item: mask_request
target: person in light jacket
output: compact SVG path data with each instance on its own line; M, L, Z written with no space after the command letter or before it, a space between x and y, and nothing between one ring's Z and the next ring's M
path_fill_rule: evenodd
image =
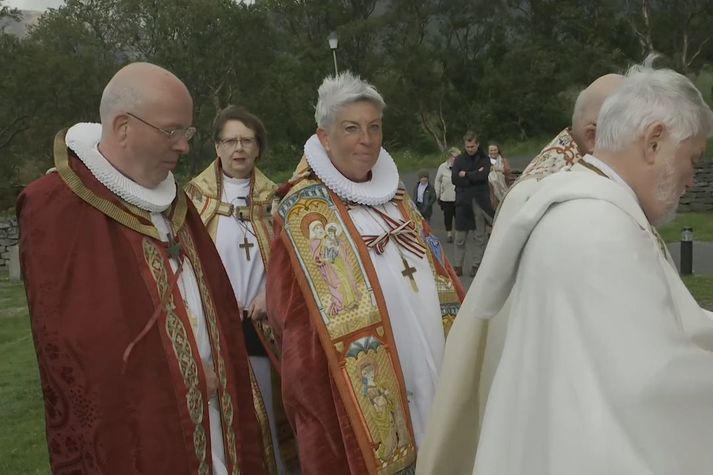
M452 229L455 212L455 186L452 181L452 166L455 159L461 152L457 147L451 147L447 152L447 160L441 164L437 170L434 185L436 195L439 205L443 212L445 228L447 232L447 242L453 243L453 233Z

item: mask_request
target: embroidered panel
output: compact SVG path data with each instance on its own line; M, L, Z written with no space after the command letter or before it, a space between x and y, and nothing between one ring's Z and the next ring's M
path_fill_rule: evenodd
M310 286L322 319L332 339L337 340L363 328L380 322L381 318L372 286L367 277L366 272L358 256L358 250L324 185L312 185L302 189L288 198L280 205L279 212L285 223L285 230L293 247L296 251L302 269Z
M534 177L539 180L545 177L577 162L582 158L575 142L570 133L569 129L565 129L546 146L530 163L525 169L517 181L520 181L527 178Z
M219 383L219 400L221 411L223 431L226 445L225 449L232 467L231 475L239 475L239 468L237 456L236 438L233 427L234 407L230 393L227 389L227 376L225 362L221 345L220 333L217 323L217 315L211 293L208 288L201 264L197 254L194 242L188 228L184 226L178 233L179 238L195 272L196 279L199 285L205 319L211 343L212 356Z
M263 397L255 377L251 366L249 365L250 382L253 398L253 404L261 431L262 441L266 463L267 473L270 475L277 475L277 468L272 440L272 436L266 409Z
M328 191L322 184L307 184L293 191L279 206L278 213L285 223L285 232L294 250L301 269L319 313L319 319L314 318L315 324L322 323L328 339L324 340L324 332L320 332L328 359L336 361L341 373L333 374L338 383L344 403L357 411L358 419L352 421L356 431L368 440L368 452L364 455L376 467L376 473L391 474L398 473L415 463L416 452L403 388L400 382L399 365L393 350L395 343L386 344L388 336L382 323L382 314L386 316L386 309L380 310L373 285L361 260L357 245ZM330 353L327 349L331 344L335 351Z
M173 295L169 294L165 306L166 315L165 330L172 344L187 391L186 399L189 416L194 425L193 439L195 451L199 464L199 475L209 475L210 466L206 457L207 447L207 439L203 423L204 402L202 394L199 388L198 365L191 350L189 336L176 311L176 307ZM143 243L144 257L156 282L159 296L163 296L167 292L169 284L168 275L164 259L155 243L150 239L144 238Z
M375 453L378 473L391 474L398 472L412 464L415 459L416 451L405 418L406 413L401 405L400 389L395 379L387 372L390 367L390 354L381 340L371 335L353 341L348 347L344 361L344 374L355 390L355 396L369 432L371 446Z

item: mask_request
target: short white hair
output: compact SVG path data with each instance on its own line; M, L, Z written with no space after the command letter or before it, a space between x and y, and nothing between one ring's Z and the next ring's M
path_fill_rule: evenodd
M385 107L385 103L382 97L374 86L348 71L334 76L330 76L324 79L318 90L318 99L315 112L315 120L318 127L325 128L333 123L338 112L345 106L355 102L364 101L368 101L375 105L381 113Z
M598 117L595 147L602 150L619 151L640 138L646 128L657 122L662 122L673 138L680 142L692 137L700 136L713 137L713 112L704 100L700 92L688 78L670 69L654 69L647 65L635 65L629 69L620 88L604 101Z
M116 115L123 112L140 113L139 109L144 101L144 96L132 82L111 80L104 89L101 99L99 108L101 124L110 124Z

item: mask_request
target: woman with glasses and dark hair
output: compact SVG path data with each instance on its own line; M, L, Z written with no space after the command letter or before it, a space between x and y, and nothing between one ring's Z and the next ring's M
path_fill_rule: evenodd
M270 242L273 237L270 208L276 186L255 165L265 153L267 142L267 133L261 120L244 109L231 105L220 111L214 121L213 134L217 159L186 186L186 191L196 207L214 242L229 277L240 309L248 353L257 384L253 386L258 416L263 424L263 435L267 451L278 453L277 446L275 413L282 413L281 408L275 411L272 404L274 392L279 397L279 387L273 387L273 373L270 362L277 364L277 355L271 330L266 319L265 280ZM279 455L275 469L280 473L287 473ZM269 453L271 461L276 459Z

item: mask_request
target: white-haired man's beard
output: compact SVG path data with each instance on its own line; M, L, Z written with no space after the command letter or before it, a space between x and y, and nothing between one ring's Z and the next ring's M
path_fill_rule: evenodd
M674 163L675 158L673 155L662 167L658 178L655 193L655 197L664 212L652 223L655 226L661 226L670 222L675 218L680 199L686 189L681 190L677 183L676 170Z

